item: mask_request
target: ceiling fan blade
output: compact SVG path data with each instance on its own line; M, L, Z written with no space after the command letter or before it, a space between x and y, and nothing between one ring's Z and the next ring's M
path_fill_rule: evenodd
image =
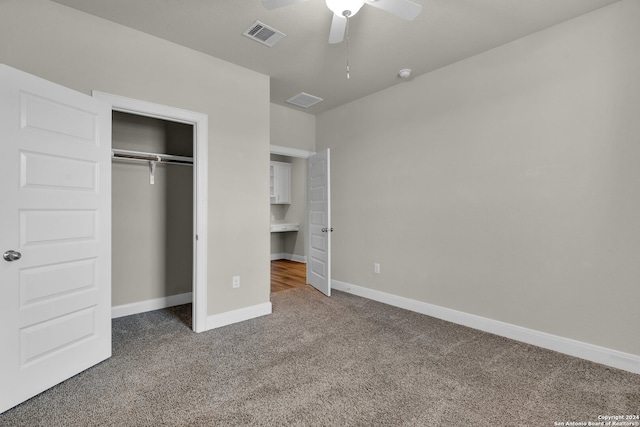
M413 2L409 0L367 0L366 3L367 4L392 14L406 20L413 20L421 13L422 5Z
M300 3L305 1L307 0L262 0L262 4L266 9L271 10L291 5L292 4Z
M343 17L333 14L333 17L330 31L329 40L329 44L334 44L342 42L344 39L345 31L347 23L347 18Z

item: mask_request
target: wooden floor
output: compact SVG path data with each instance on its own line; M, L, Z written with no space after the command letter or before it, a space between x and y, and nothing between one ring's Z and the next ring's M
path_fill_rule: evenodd
M276 260L271 262L271 292L277 292L306 286L306 264L287 260Z

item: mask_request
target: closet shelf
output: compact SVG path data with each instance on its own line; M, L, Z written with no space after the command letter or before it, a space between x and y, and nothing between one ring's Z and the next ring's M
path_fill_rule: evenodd
M117 149L112 149L112 157L114 160L133 161L153 162L184 165L193 165L193 157L181 156L175 155L154 153Z

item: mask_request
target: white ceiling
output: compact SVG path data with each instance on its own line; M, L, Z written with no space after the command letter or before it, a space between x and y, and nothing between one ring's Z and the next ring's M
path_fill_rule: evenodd
M620 0L412 0L424 6L421 15L414 21L405 21L372 7L365 5L350 22L349 60L351 78L347 81L345 69L347 54L346 43L329 45L328 38L332 15L322 0L311 0L270 11L263 8L260 0L53 0L59 3L113 21L271 76L271 101L277 104L291 106L284 102L301 91L323 98L323 102L307 109L292 107L313 115L403 82L396 73L403 68L412 68L414 77L493 48L564 21L613 3ZM243 33L256 19L288 35L272 49L245 37Z

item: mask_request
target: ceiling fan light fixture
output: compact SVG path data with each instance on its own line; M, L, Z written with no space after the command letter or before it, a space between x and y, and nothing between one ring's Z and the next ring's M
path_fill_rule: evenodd
M342 17L353 17L360 9L364 4L364 0L326 0L326 4L329 9L336 15Z

